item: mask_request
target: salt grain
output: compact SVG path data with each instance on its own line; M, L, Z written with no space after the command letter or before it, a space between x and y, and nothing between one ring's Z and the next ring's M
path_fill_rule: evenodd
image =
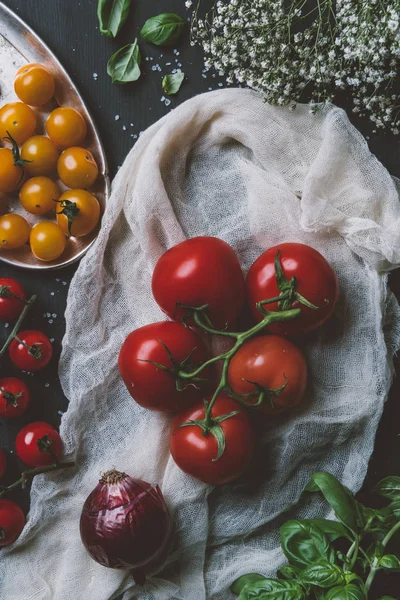
M115 115L114 119L115 117L115 121L118 121L120 119L120 115Z

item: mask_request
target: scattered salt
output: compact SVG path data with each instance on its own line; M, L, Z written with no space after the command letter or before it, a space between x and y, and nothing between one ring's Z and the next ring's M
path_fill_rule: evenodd
M115 121L118 121L120 119L120 115L115 115L114 119L115 117Z
M122 128L124 132L125 130L126 132L127 128L124 124Z

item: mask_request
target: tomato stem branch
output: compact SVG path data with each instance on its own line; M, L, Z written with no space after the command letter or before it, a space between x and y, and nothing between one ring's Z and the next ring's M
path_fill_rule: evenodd
M67 462L63 463L55 463L51 465L27 470L21 473L21 477L13 483L8 486L4 487L0 489L0 498L15 489L21 487L23 490L26 486L29 478L33 478L36 474L37 475L53 471L67 468L71 468L75 466L75 462Z
M16 338L18 331L30 308L35 301L37 297L36 295L33 295L26 304L24 308L14 326L9 336L0 351L0 357L3 356L6 351L12 340Z

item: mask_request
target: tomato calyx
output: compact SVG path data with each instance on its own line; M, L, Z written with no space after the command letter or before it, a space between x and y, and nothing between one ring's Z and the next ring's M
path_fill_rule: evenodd
M284 374L285 383L278 388L274 389L267 388L256 382L242 378L245 382L255 386L255 391L244 395L237 394L232 390L230 386L226 385L229 395L238 401L243 405L253 409L261 407L266 402L270 403L271 408L275 409L275 405L274 398L279 397L286 388L289 382ZM253 403L247 402L248 399L254 398L257 397L257 402Z
M7 298L14 298L19 300L26 304L27 304L27 301L23 298L11 292L9 286L5 285L1 285L0 288L0 298L6 299Z
M4 400L6 401L6 409L11 405L15 408L19 407L19 403L16 401L22 396L22 392L17 393L15 394L5 389L0 387L0 391Z
M42 349L39 347L43 344L40 342L34 343L31 345L27 344L16 335L15 334L15 339L27 349L30 356L31 355L35 360L40 360L42 357L42 353L43 355Z
M2 139L4 139L11 143L12 147L12 153L14 164L17 167L21 169L21 175L20 179L18 185L23 178L25 169L24 168L26 163L32 163L33 161L22 159L20 153L18 145L14 139L7 130L7 135Z
M281 250L277 250L274 262L276 282L280 293L278 297L273 298L266 300L257 303L257 308L264 316L266 312L263 306L271 303L278 302L278 311L285 311L290 309L294 302L297 302L311 309L316 310L320 308L312 303L302 295L296 291L297 285L297 279L293 276L289 281L283 273L280 257Z
M72 225L74 221L79 214L80 210L76 203L66 199L64 200L53 200L57 203L59 203L62 210L56 213L59 214L63 214L67 217L68 225L68 231L70 235L72 235L71 230Z

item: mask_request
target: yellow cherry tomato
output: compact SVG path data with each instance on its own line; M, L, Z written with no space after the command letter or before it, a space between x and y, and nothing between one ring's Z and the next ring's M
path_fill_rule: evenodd
M25 161L27 161L24 166L27 173L32 176L49 175L56 171L57 164L59 153L55 145L48 137L38 135L30 138L22 145L21 152L21 158Z
M62 182L68 187L72 189L83 188L88 188L92 186L97 178L98 174L98 168L92 154L86 149L78 147L72 147L63 151L58 160L57 167L58 174Z
M48 221L43 221L38 223L31 229L30 240L31 249L36 258L45 261L51 261L57 259L65 250L67 240L64 234L60 228L56 223Z
M46 130L48 135L58 148L63 149L81 144L85 140L87 133L87 127L86 122L80 113L76 110L70 107L58 107L50 113L46 123Z
M59 206L57 214L57 220L58 224L65 234L77 237L85 236L95 228L100 218L100 206L96 197L84 189L68 190L60 197Z
M21 102L14 102L4 105L0 110L0 138L7 137L9 133L18 145L22 145L28 138L32 136L37 126L35 114L29 106Z
M55 209L57 205L57 201L62 193L57 185L51 178L39 176L40 177L34 177L26 181L20 190L19 197L22 207L29 213L37 215L43 215Z
M32 106L42 106L49 102L54 95L55 87L54 77L47 68L40 64L36 63L30 63L19 68L14 82L14 89L16 94L21 101Z
M23 246L28 241L30 233L30 227L26 220L21 216L15 213L9 213L0 217L0 248L8 250L15 249Z
M16 163L11 149L5 148L0 148L0 193L7 193L15 191L23 181L24 169Z

